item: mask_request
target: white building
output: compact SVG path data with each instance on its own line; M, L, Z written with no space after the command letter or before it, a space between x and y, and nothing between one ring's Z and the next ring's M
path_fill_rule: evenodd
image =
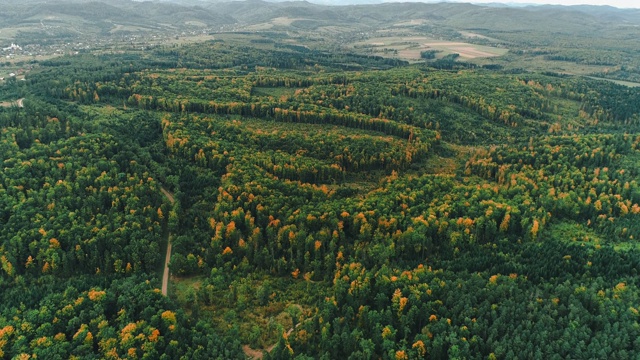
M13 43L12 42L11 46L2 49L4 50L2 51L22 50L22 48L18 45Z

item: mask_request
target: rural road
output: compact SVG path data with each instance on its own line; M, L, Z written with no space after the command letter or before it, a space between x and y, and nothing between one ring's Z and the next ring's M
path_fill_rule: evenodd
M170 261L171 253L171 233L168 233L167 248L165 258L163 274L162 285L161 291L164 296L167 296L168 285L169 275L169 268L168 266ZM161 191L167 198L172 205L175 201L174 196L167 190L163 187L161 187Z

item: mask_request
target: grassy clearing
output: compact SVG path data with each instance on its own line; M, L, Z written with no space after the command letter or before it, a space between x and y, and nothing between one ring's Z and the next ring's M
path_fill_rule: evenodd
M434 147L431 154L423 161L411 167L411 168L407 173L408 175L419 176L425 174L448 176L454 176L457 170L463 168L470 155L475 151L475 147L457 145L444 142L441 142L438 146Z
M614 250L619 252L636 251L640 250L640 244L631 237L630 236L629 241L618 241L612 242L611 239L606 239L592 229L585 225L569 221L564 221L562 222L550 224L547 233L550 239L563 242L579 243L583 246L589 246L597 249L603 246L612 246ZM620 239L618 236L616 240Z
M584 225L573 222L566 222L552 223L548 229L548 236L552 239L563 242L579 242L594 246L602 244L602 238L591 229Z
M484 39L496 42L501 42L501 40L483 35L476 33L465 31L459 31L460 35L464 36L466 38L474 39L472 38Z
M277 278L266 275L255 275L228 282L223 280L224 276L215 270L209 281L206 276L199 276L179 278L173 277L170 286L169 293L191 316L209 320L221 331L237 330L243 343L250 346L246 349L266 350L276 343L282 334L291 329L298 323L312 316L317 301L323 297L329 285L322 282Z
M585 225L574 222L566 221L551 224L550 225L546 232L549 239L562 242L568 242L581 244L583 246L587 246L593 249L598 249L602 246L612 246L614 250L619 252L640 251L640 244L631 237L628 241L617 241L613 243L607 239L602 238L601 236L592 229Z
M126 25L114 24L114 28L109 31L109 33L113 34L119 32L145 32L150 30L149 28L136 26L128 25Z
M559 98L550 98L554 113L559 114L557 120L551 119L550 124L560 124L560 130L573 130L581 128L585 126L585 120L579 117L580 103L576 101Z
M474 59L474 63L481 65L488 64L498 64L503 66L505 70L516 69L526 69L532 72L551 72L572 75L581 75L586 76L590 74L599 73L603 72L608 66L580 64L566 61L557 61L545 59L543 55L518 55L506 52L505 56L489 58L478 58Z
M588 78L598 80L600 80L612 82L616 84L625 86L630 87L640 87L640 83L626 81L611 79L596 77L588 76Z
M249 31L260 31L269 30L273 28L275 26L271 23L258 23L260 24L256 24L248 26L245 27L244 30Z
M170 297L182 304L189 304L193 300L188 297L192 296L195 291L199 290L203 280L207 277L203 276L185 277L180 278L172 276L171 280L169 284L169 291ZM191 307L187 307L189 312L192 310Z
M309 20L311 19L303 18L298 18L282 17L278 17L271 20L271 21L274 25L285 26L289 26L295 22L295 21L304 20Z
M18 26L14 27L9 27L0 29L0 47L8 46L16 37L19 32L22 31L26 32L34 30L34 27L30 27L24 26L25 27Z
M625 242L614 245L614 250L621 252L632 251L640 251L640 243L634 242Z
M162 40L162 45L178 45L195 43L208 41L217 39L219 37L215 36L206 34L198 34L200 35L188 36L181 36L176 38L172 37L168 37Z

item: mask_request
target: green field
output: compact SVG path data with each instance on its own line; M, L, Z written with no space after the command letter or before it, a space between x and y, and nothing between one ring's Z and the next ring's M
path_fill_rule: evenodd
M608 81L612 82L616 84L625 86L630 87L640 87L640 83L634 82L624 81L620 80L610 79L595 77L589 77L589 78L597 80L601 80Z

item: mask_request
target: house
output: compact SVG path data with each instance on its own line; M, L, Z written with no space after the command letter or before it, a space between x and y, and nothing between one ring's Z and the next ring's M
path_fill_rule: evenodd
M2 51L22 50L22 48L20 46L13 43L12 42L11 46L2 49L4 50Z

